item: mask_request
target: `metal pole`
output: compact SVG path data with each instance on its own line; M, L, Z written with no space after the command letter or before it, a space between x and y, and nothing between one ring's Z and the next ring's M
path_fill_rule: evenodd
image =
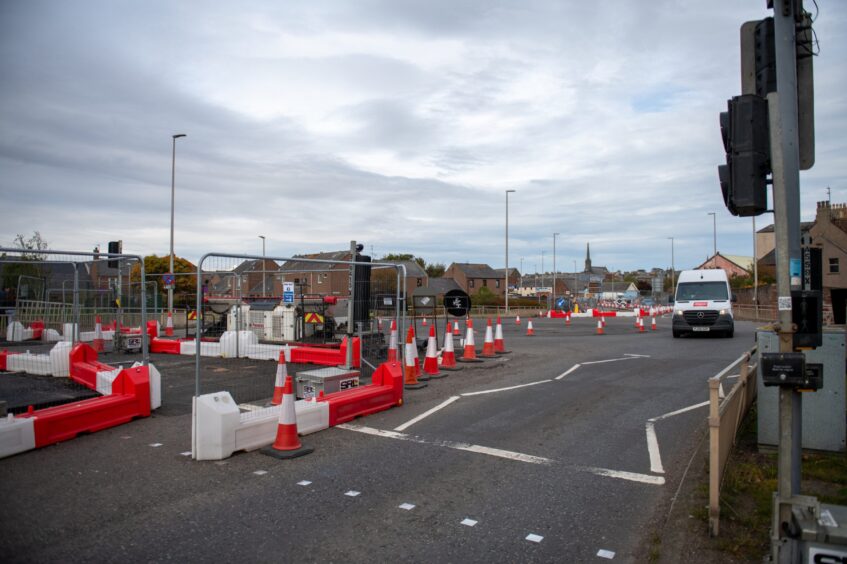
M556 305L556 277L557 273L556 264L556 239L559 233L555 232L557 233L553 233L553 276L552 299L552 305L551 309L554 309Z
M73 298L73 320L72 341L75 345L79 340L79 332L80 312L78 295L79 291L79 280L78 263L74 263Z
M505 267L504 280L505 284L504 288L505 302L505 313L509 314L509 253L508 249L509 233L508 226L509 228L509 193L514 193L516 190L505 190L506 202L505 234Z
M776 245L777 271L779 352L793 351L793 333L790 290L799 288L801 280L800 237L800 201L798 127L794 1L783 0L774 2L774 43L778 91L768 95L773 183L774 223ZM801 395L797 390L780 387L779 399L778 497L783 500L800 493L801 414ZM779 523L791 522L791 508L788 503L779 503ZM778 536L783 539L786 533L779 527Z
M717 254L716 241L716 212L708 212L708 215L711 215L713 218L713 266L714 268L716 263L715 258Z
M140 261L141 293L141 320L142 342L142 364L146 366L149 362L149 348L147 328L147 314L146 291L146 275L143 260Z
M542 248L541 253L541 272L541 287L545 287L544 284L544 272L545 274L544 265L544 254L545 252ZM540 302L540 293L539 295L539 304Z
M347 333L346 368L349 369L353 367L354 311L355 287L355 264L350 264L349 285L348 313L347 328ZM357 246L356 241L352 240L350 243L351 262L355 262L356 258Z
M261 235L257 236L262 240L262 258L263 256L261 273L262 275L262 295L264 300L266 294L266 290L265 259L265 236Z
M752 217L753 241L753 263L754 285L753 295L755 318L758 322L759 317L758 296L758 270L757 265L758 259L756 223L755 216Z
M674 237L668 237L671 242L672 263L671 278L671 288L670 292L673 297L675 290L675 275L674 252Z
M173 275L174 271L174 215L175 193L175 146L177 138L185 137L187 134L174 134L172 137L172 170L171 203L170 226L170 244L169 267L169 273ZM168 288L168 312L171 316L173 312L173 283Z

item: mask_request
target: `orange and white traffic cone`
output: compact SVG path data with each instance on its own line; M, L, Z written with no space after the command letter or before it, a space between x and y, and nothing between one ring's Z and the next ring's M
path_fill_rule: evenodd
M534 330L532 323L532 319L528 320L526 336L533 336L535 335Z
M423 317L422 322L422 326L425 327L428 325L426 317Z
M283 390L283 398L279 418L276 439L272 445L261 449L262 453L276 458L285 459L298 457L313 452L313 448L303 446L299 439L297 427L294 390L292 377L288 375L285 380Z
M383 329L382 324L382 319L383 318L379 317L377 319L377 331L381 333Z
M166 336L173 336L174 334L172 312L168 312L168 315L166 325L166 331L165 329Z
M571 313L569 312L566 313L565 324L566 326L570 326L571 324Z
M97 314L95 322L94 338L93 340L92 347L95 351L100 352L104 351L104 341L103 337L101 321L101 317Z
M520 315L516 315L515 322L516 325L520 325L521 324Z
M492 358L496 357L496 354L491 320L490 317L487 321L487 325L486 330L483 348L482 352L480 356L486 358Z
M441 361L440 370L453 371L461 370L461 367L457 366L454 348L453 337L452 331L445 331L444 344L441 356Z
M443 374L439 371L437 341L435 331L435 324L431 324L430 328L427 345L426 355L424 360L423 371L429 378L442 378L447 376L447 374Z
M639 332L643 333L644 331L645 333L645 328L642 316L638 318Z
M457 321L454 322L452 334L454 336L460 336L461 334L459 323L458 319Z
M498 315L495 331L494 340L494 346L496 354L505 354L511 352L505 349L501 320Z
M656 331L657 329L656 318L654 315L651 319L651 329L652 331Z
M476 356L472 319L467 319L467 328L465 342L463 352L463 356L459 359L459 362L481 362L483 361Z
M418 357L417 348L415 342L413 327L409 327L406 340L404 354L404 388L409 389L418 389L428 386L425 382L418 382L416 366L418 363Z
M635 311L636 315L634 327L637 329L639 327L640 317L640 311Z
M551 312L553 310L548 310L546 314L546 318L548 318L548 319L552 317Z
M387 356L387 362L397 362L398 358L399 345L398 342L398 331L395 319L392 319L390 330L389 344Z
M285 380L288 376L285 355L285 351L281 349L276 372L273 397L271 403L274 405L281 405L283 398Z
M596 334L599 335L604 335L604 331L602 318L599 318L597 324Z

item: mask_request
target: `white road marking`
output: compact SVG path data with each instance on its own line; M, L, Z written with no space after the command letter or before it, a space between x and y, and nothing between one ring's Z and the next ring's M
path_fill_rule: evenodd
M583 469L596 475L604 476L614 478L654 485L663 485L665 481L664 477L637 473L600 468L584 467Z
M551 379L548 379L540 381L519 385L503 388L487 390L480 391L461 394L461 396L465 397L486 394L507 391L540 384L543 383L551 382Z
M536 534L530 534L524 539L531 542L539 543L542 541L544 537Z
M354 490L350 490L350 491L345 492L344 496L355 497L359 496L361 492L359 492Z
M404 503L398 506L401 509L409 511L415 508L415 506L414 504Z
M655 432L654 423L651 419L646 424L646 433L648 450L650 461L651 472L663 474L664 472L662 464L657 437Z
M453 396L445 401L429 410L399 426L394 429L396 431L402 431L432 414L461 398L458 396Z
M597 551L597 556L602 558L609 559L613 559L615 555L615 552L609 550L601 549Z
M312 482L307 480L303 480L299 482L297 482L297 485L303 486L307 486L311 484L312 484Z
M257 475L261 476L267 474L268 472L264 470L258 470L253 472L256 476Z
M553 463L551 459L501 449L451 441L439 441L427 440L419 437L393 431L387 431L363 426L348 424L342 424L335 427L372 435L437 446L441 446L458 450L472 452L517 461L543 465Z
M603 360L583 362L582 365L587 365L605 363L620 361L625 360L632 360L642 358L650 358L642 355L640 356L627 356L622 358L618 358Z
M664 473L657 436L655 430L655 422L709 405L709 401L706 401L676 410L648 420L645 425L646 438L651 467L651 472L658 473Z
M471 527L475 526L478 522L478 521L469 518L465 518L460 524Z
M625 353L624 356L639 358L650 358L650 355L631 354Z
M555 380L560 380L562 379L576 370L581 366L579 363L577 363L565 372L556 377L555 376Z
M187 451L180 453L180 455L185 456L191 456L192 454L192 452L190 451Z
M148 445L151 447L155 447L153 448L159 447L164 445L161 443L152 443Z

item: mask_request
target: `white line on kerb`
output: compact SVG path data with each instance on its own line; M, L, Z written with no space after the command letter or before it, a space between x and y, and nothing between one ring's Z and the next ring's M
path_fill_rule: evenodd
M460 396L453 396L440 404L414 418L395 428L394 431L402 431L409 427L459 399L460 399Z
M465 397L498 392L512 390L535 385L543 383L551 382L552 380L548 379L540 381L519 385L503 388L496 389L486 390L476 392L464 393L460 395Z
M576 370L581 366L579 363L577 363L565 372L556 377L555 376L555 380L560 380L562 379Z
M651 468L651 472L658 473L664 473L660 455L659 447L653 420L646 422L646 430L647 444Z
M662 477L623 471L618 471L609 469L586 467L584 469L597 475L644 483L654 485L663 485L666 480Z
M648 421L658 421L670 417L684 413L695 409L709 405L710 401L707 401L696 404L670 412L654 418L649 419Z

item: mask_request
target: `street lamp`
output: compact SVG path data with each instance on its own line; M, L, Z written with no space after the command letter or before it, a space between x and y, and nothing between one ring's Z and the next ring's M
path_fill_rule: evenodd
M552 305L551 309L554 309L556 305L556 249L556 237L560 234L556 231L553 235L553 276L552 299Z
M174 213L175 191L175 149L176 139L186 137L186 134L172 134L172 179L171 202L170 231L170 245L169 272L173 277L174 271ZM173 288L175 284L175 280L168 286L168 313L172 317L173 309Z
M523 266L524 257L521 257L520 260L520 273L519 271L520 279L520 287L523 288L522 280Z
M505 190L506 202L505 234L505 271L504 275L505 283L504 289L505 299L505 311L507 315L509 312L509 290L508 286L509 280L509 260L508 243L509 237L508 233L509 209L508 205L509 201L509 194L515 192L515 190Z
M263 299L266 295L266 291L265 270L265 241L266 239L264 235L257 235L262 241L262 258L263 256L261 273L262 275L262 293Z
M716 212L708 212L707 215L711 215L713 218L713 267L715 266L715 262L717 253L716 246Z
M672 265L671 278L671 295L673 295L675 290L675 275L674 252L674 237L667 237L671 242Z

